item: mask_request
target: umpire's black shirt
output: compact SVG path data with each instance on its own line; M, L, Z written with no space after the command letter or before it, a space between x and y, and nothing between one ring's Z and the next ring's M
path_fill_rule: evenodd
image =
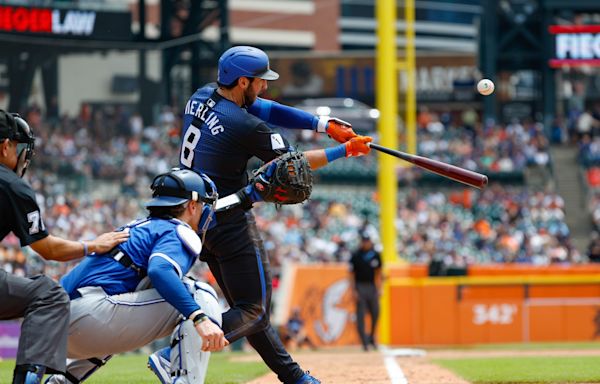
M48 236L47 232L42 219L40 209L36 201L34 192L30 186L14 172L3 164L0 164L0 241L12 231L20 240L21 246L26 246Z
M380 254L373 249L365 250L358 249L352 256L350 262L352 266L354 276L356 283L366 283L375 284L375 270L381 268L381 263Z

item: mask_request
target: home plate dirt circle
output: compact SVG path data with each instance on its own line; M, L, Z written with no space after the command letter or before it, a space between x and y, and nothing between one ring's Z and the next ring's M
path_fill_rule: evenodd
M305 369L323 382L329 384L357 384L361 383L378 384L432 383L467 384L468 382L461 379L451 372L434 364L430 363L424 351L409 349L395 349L365 352L358 348L334 348L315 351L303 351L292 353L293 358ZM276 384L280 383L275 374L271 373L249 382L249 384ZM259 361L260 357L255 355L240 357L237 361ZM390 364L396 364L400 373L394 368L389 369Z

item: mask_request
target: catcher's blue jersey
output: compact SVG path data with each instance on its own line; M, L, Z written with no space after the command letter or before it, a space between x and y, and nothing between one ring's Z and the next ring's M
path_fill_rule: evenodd
M117 247L130 257L133 263L144 270L148 269L149 260L153 257L158 256L170 262L174 266L180 278L186 274L193 264L197 256L188 249L178 235L176 227L180 225L186 226L188 225L176 219L162 219L154 217L135 221L124 227L129 228L130 238ZM141 279L133 269L126 268L113 258L102 254L93 254L88 256L70 272L61 279L61 283L71 298L78 297L77 288L92 286L102 287L106 293L110 295L133 292Z
M212 84L199 89L192 95L185 108L183 133L180 157L181 167L190 168L197 172L205 173L214 181L221 197L235 192L247 184L246 168L248 160L254 156L264 161L269 161L291 149L289 144L285 137L271 129L263 120L251 114L247 110L224 98L215 92L216 85ZM312 123L312 116L310 116L307 125ZM216 103L206 102L210 98Z

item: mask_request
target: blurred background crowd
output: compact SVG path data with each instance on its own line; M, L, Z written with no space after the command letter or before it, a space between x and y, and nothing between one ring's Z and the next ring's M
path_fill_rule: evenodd
M418 137L418 154L489 174L493 183L482 191L446 182L439 178L427 179L429 175L417 169L398 166L397 171L402 183L397 200L398 255L411 262L428 264L436 260L447 266L462 268L474 263L530 263L540 265L555 263L580 263L600 259L600 241L596 235L591 236L589 250L579 250L573 245L565 218L565 200L552 189L552 159L549 152L550 143L541 124L529 120L512 122L505 125L484 125L475 111L459 113L436 112L426 108L419 114ZM163 108L156 126L143 127L139 115L127 113L124 109L107 107L91 110L84 106L78 116L48 117L38 106L32 106L24 113L37 135L36 154L28 179L36 191L46 225L53 234L72 239L88 239L145 214L142 203L149 197L149 185L153 176L177 165L181 120L176 108ZM262 204L254 210L276 273L285 261L305 263L347 261L358 244L359 235L366 233L377 239L379 207L375 185L377 154L334 163L317 172L316 188L310 201L301 205L284 207ZM15 237L10 235L0 245L0 266L17 274L45 273L57 279L74 264L44 263L28 249L21 250ZM306 131L283 131L301 150L332 145L328 136ZM600 222L600 195L590 181L590 214L580 219L592 221L597 229ZM582 159L589 157L589 135L578 135L571 139L579 143L582 173L596 169ZM534 169L542 173L545 182L528 187L526 173ZM371 126L357 126L357 131L376 135Z

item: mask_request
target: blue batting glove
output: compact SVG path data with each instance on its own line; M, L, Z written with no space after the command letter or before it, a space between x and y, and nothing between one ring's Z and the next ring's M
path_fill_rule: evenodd
M245 188L244 186L244 191L246 195L250 200L252 203L257 202L263 201L263 199L258 192L254 187L253 184L248 184Z
M248 199L253 203L262 201L264 200L256 188L256 184L269 184L270 180L274 173L277 167L277 162L272 162L267 165L266 171L260 173L257 179L258 179L244 187L243 190Z

